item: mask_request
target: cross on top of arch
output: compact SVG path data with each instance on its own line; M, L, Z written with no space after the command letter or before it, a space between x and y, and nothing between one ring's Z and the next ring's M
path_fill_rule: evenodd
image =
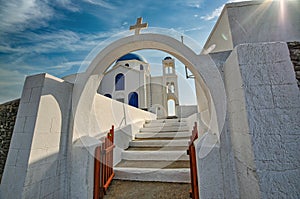
M138 17L140 18L137 18L136 24L131 26L130 25L130 30L135 30L135 35L141 34L140 33L141 29L146 29L148 27L148 23L142 23L142 17Z

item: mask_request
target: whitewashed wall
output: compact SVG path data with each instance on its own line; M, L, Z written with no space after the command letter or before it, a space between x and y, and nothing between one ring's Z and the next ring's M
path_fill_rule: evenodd
M117 130L125 126L130 124L134 125L136 123L147 120L155 119L156 117L154 114L131 106L103 96L103 95L96 94L94 100L93 109L95 114L96 122L94 125L97 125L94 130L91 131L95 133L89 135L93 137L110 129L113 124Z
M214 28L205 44L204 49L211 49L211 52L217 52L231 50L239 44L248 43L279 41L300 41L300 24L299 13L300 1L246 1L244 2L231 3L226 5Z
M198 108L197 105L184 105L182 106L178 106L176 112L178 117L181 118L186 118L198 112Z
M7 161L0 189L0 198L65 198L66 183L67 175L67 149L70 143L68 131L69 120L71 105L72 84L64 82L64 81L47 74L39 74L41 75L30 76L26 79L21 99L13 136L11 143Z
M155 115L115 101L100 95L95 95L94 106L94 111L90 113L95 125L90 127L89 133L72 143L72 137L70 123L72 127L71 102L73 84L47 74L41 74L27 77L23 90L14 131L6 164L0 188L0 198L69 198L71 187L73 192L70 198L91 198L93 189L93 170L94 162L93 156L95 147L101 143L96 137L101 137L113 124L117 130L116 133L116 138L118 145L117 150L124 149L130 140L142 125L146 119L155 119ZM116 152L115 161L120 160L120 155ZM121 140L119 136L127 136L128 139Z
M300 172L299 168L300 158L299 154L300 148L299 141L300 125L300 103L299 90L296 83L295 74L290 59L288 49L286 43L275 42L271 43L243 44L236 47L226 62L224 69L226 90L229 99L228 103L229 123L234 154L240 195L241 198L297 198L300 194L300 183L298 179L300 178Z
M108 98L102 95L96 94L94 98L93 106L93 110L90 114L90 119L95 122L91 122L92 126L89 127L90 129L86 131L86 135L80 137L73 142L72 155L72 161L70 177L70 198L92 198L93 196L94 153L95 148L101 144L99 139L105 135L113 124L115 127L115 144L116 146L114 150L114 164L118 163L121 159L121 154L122 150L128 147L129 143L142 126L146 120L156 119L156 115L152 113L144 111Z

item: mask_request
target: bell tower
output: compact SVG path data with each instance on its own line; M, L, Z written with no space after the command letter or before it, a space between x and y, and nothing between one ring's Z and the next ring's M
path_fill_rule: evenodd
M162 59L163 69L163 73L164 77L166 75L173 75L175 74L176 76L175 67L175 60L170 57L165 57L163 61Z
M164 100L165 107L167 107L168 113L168 117L176 116L176 108L179 104L178 95L178 79L175 68L175 61L173 58L169 57L165 57L162 61L163 71L163 83L165 87ZM172 113L169 112L172 111Z

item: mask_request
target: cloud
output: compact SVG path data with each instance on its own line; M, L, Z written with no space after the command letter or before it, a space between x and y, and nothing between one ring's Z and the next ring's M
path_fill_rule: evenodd
M19 71L13 70L9 70L0 68L0 102L1 104L12 99L15 99L20 97L21 93L25 78L25 74L20 73Z
M202 26L198 27L197 27L186 29L185 28L184 32L188 32L193 31L203 30L205 28Z
M20 80L23 81L25 77L25 74L20 73L19 71L13 70L9 70L1 68L0 69L0 86L5 86L18 85L22 85L22 81L21 83Z
M0 8L0 34L7 33L11 33L20 32L29 28L33 28L34 29L48 26L48 21L53 18L57 17L60 15L55 11L55 7L57 7L74 12L79 11L79 7L70 0L11 0L7 1L1 1Z
M31 0L11 0L9 1L2 1L0 8L0 33L4 32L7 33L18 31L21 31L29 27L36 26L41 26L45 25L45 20L49 18L53 15L53 11L48 5L41 1Z
M77 68L78 70L82 68L87 68L85 67L89 66L90 62L88 61L73 61L69 62L65 62L58 65L48 67L45 69L48 73L52 73L52 71L57 73L58 70L60 74L62 74L72 69Z
M187 0L186 3L187 6L189 7L196 8L200 8L203 1L204 0Z
M115 9L115 7L111 4L107 2L106 2L103 0L84 0L84 2L99 6L105 8L111 9Z
M52 4L54 2L55 5L70 11L75 12L79 11L80 10L78 6L74 4L73 3L71 0L54 0L56 1L47 0L47 1L49 5L51 1Z
M211 13L205 16L202 16L201 19L203 19L207 21L210 20L214 19L220 16L221 13L224 7L224 5L221 5L223 6L217 8Z
M17 35L20 43L16 43L12 41L8 40L0 40L0 53L27 53L29 52L34 53L60 53L64 52L85 51L89 51L93 48L98 44L107 38L118 32L117 30L107 31L109 32L89 33L77 33L73 31L67 30L57 30L59 31L46 32L42 34L38 34L33 32L28 31L22 34ZM22 41L27 41L24 45Z
M201 16L200 18L205 20L207 21L212 20L220 16L221 13L225 5L225 4L230 3L236 2L247 1L251 1L249 0L230 0L226 2L226 3L212 11L211 13L204 16Z

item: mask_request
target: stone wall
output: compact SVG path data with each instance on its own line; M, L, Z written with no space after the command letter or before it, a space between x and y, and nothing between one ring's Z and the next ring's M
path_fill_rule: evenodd
M18 99L0 105L0 184L1 182L2 176L4 169L5 164L7 157L8 152L13 131L15 123L19 105L20 100Z
M69 132L69 124L70 118L72 89L73 85L53 76L46 74L40 74L27 77L24 85L16 122L11 140L10 146L0 188L0 198L67 198L67 178L68 166L68 149L71 145L71 140Z
M227 97L227 111L228 121L227 125L229 132L225 132L227 137L230 137L231 141L233 156L234 156L236 180L238 185L238 190L235 190L235 193L239 196L235 198L261 198L260 193L257 176L256 168L254 160L254 156L252 147L251 136L249 130L245 97L244 90L243 86L244 82L241 75L238 52L239 47L236 47L232 52L226 61L223 68L224 72L224 80ZM225 198L231 198L230 196ZM221 143L225 141L223 140Z
M240 198L299 198L300 192L300 184L299 179L300 171L299 167L300 163L300 158L299 154L300 148L299 142L300 128L300 95L289 53L286 43L280 42L272 42L268 43L242 44L235 48L225 65L225 82L229 100L228 104L229 122L238 178ZM238 69L233 66L238 64Z
M289 49L291 61L292 61L296 75L297 82L299 89L300 87L300 43L299 41L296 41L292 42L287 42L287 43Z

